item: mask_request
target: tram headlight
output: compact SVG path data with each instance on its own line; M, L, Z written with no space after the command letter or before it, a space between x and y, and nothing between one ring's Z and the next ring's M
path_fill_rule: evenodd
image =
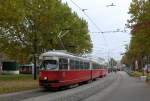
M48 80L48 77L44 77L44 80Z

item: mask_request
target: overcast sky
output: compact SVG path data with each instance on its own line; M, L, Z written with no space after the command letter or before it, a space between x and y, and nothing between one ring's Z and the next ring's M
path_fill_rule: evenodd
M98 28L94 25L88 17L84 15L84 13L74 4L69 0L62 0L63 2L67 2L70 8L72 8L73 11L77 12L80 17L82 17L87 20L89 27L89 31L92 32L97 32L104 31L102 32L109 31L116 31L114 30L119 29L123 30L125 27L126 22L127 24L127 19L129 19L128 11L131 0L72 0L73 1L80 7L88 10L85 10L85 12L92 20L98 27ZM130 40L130 36L129 32L125 33L120 32L118 33L103 33L105 34L97 33L90 33L93 45L93 51L92 55L95 57L101 57L107 59L108 57L112 57L118 60L119 59L121 59L121 54L125 52L125 44L129 44ZM106 6L111 4L112 3L117 6L113 6L107 7Z

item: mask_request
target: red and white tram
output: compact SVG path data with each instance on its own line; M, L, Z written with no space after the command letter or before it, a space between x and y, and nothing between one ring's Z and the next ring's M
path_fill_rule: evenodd
M54 51L49 51L51 52L47 52L40 55L41 64L39 72L39 85L42 87L48 88L57 89L61 87L76 84L81 83L87 81L93 80L99 77L107 76L106 75L107 70L103 67L103 66L96 62L89 59L84 58L72 55L67 53Z

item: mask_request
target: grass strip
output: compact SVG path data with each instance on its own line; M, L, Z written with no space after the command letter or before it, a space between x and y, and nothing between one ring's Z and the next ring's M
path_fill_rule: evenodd
M26 75L20 74L22 75L0 75L0 94L15 92L27 90L38 88L38 80L33 80L33 79L32 75Z

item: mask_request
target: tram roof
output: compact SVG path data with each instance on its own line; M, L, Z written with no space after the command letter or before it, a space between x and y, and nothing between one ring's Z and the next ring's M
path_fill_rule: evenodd
M55 57L63 57L67 58L78 59L88 61L90 61L90 59L87 59L82 57L76 56L70 53L66 52L52 51L48 51L50 52L46 52L42 54L41 54L39 58L42 59L44 58L42 57L52 57L50 56Z

